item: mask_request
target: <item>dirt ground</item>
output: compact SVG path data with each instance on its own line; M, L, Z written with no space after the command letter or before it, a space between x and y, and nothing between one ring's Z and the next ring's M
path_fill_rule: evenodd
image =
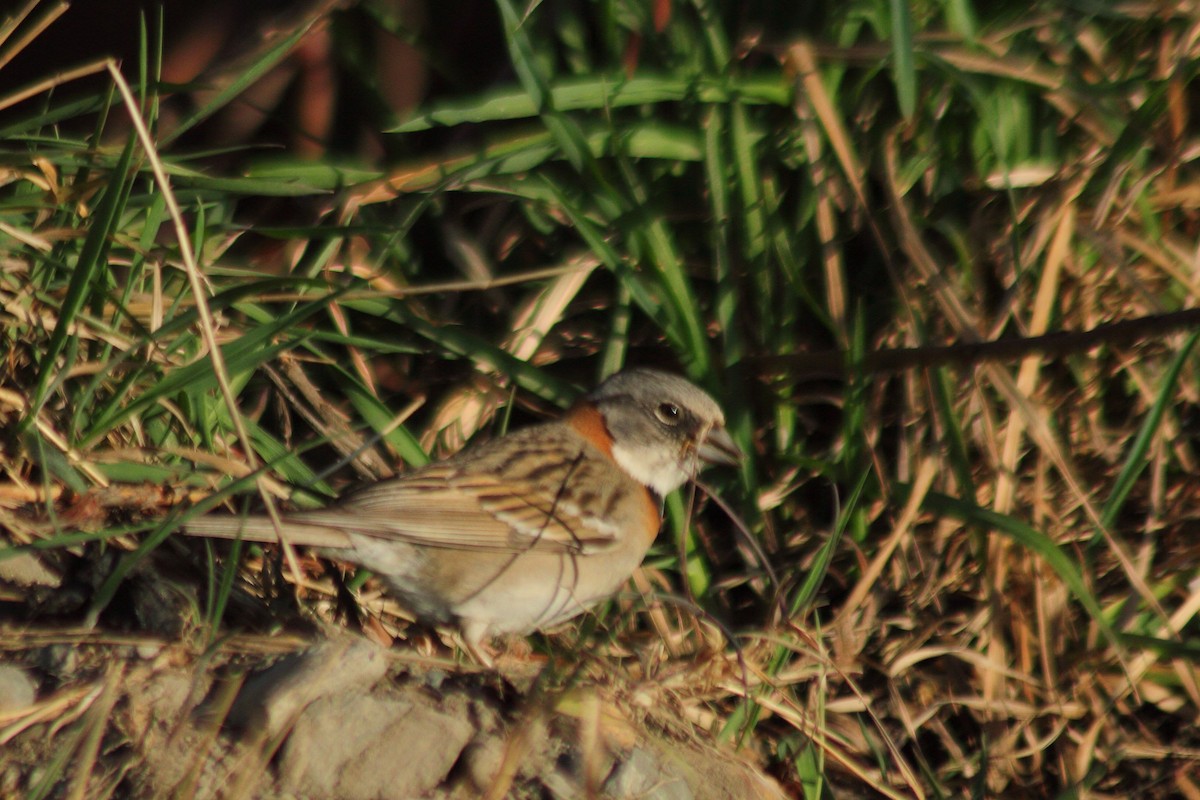
M430 798L774 798L786 796L778 785L739 754L718 745L649 693L580 674L548 676L552 667L530 656L488 669L422 659L345 632L306 646L229 648L199 660L188 648L149 640L51 635L0 628L0 796L258 798L339 798L343 800Z

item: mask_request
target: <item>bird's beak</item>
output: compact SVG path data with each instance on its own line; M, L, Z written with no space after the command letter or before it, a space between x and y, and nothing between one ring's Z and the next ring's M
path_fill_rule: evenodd
M743 453L736 445L727 431L724 427L716 426L709 430L703 441L698 445L697 452L700 459L707 464L714 464L735 465L741 462L744 457Z

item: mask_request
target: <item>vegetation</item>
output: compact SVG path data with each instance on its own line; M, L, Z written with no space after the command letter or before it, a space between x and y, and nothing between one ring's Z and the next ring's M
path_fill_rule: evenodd
M1012 14L1004 4L911 2L823 4L497 3L483 8L496 51L455 48L436 20L414 28L369 6L333 16L331 34L344 44L361 25L390 25L432 65L429 97L387 132L388 167L351 151L349 135L314 160L253 147L201 149L197 134L319 26L303 25L263 44L240 78L181 116L165 119L158 19L144 19L141 57L85 71L105 89L82 94L65 78L0 102L0 426L0 559L30 558L80 579L74 606L12 588L0 599L27 627L0 630L4 650L23 651L33 630L71 622L188 639L200 654L230 631L296 624L293 604L250 623L229 608L239 591L288 600L297 573L269 552L210 549L174 535L186 517L218 507L326 503L352 481L380 477L551 412L627 362L678 368L720 398L747 459L739 473L709 474L703 491L669 499L667 524L635 587L594 620L535 642L556 659L596 651L607 680L656 681L660 696L698 731L745 747L797 797L977 797L1200 796L1194 545L1200 379L1188 310L1197 302L1197 133L1188 103L1200 57L1190 5L1047 3ZM403 617L363 574L350 581L376 635L410 635ZM298 604L334 617L336 576L305 560ZM175 628L147 622L131 583L164 581ZM364 45L339 64L360 98L378 91ZM86 750L85 718L65 724L77 745L48 774ZM1094 331L1091 337L1043 340L1044 333ZM1133 329L1104 326L1149 317Z

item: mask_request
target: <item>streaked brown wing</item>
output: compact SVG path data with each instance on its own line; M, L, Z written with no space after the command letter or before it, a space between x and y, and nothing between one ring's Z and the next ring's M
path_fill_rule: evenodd
M297 515L293 521L335 528L384 539L394 538L418 545L453 549L522 552L535 548L549 551L582 553L605 549L613 543L615 532L582 511L568 499L560 481L511 480L484 474L463 474L451 464L438 464L403 478L377 483L358 492L336 507Z

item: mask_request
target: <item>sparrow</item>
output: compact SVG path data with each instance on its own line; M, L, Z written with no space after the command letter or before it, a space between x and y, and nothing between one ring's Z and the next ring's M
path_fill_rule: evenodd
M456 626L468 651L484 664L491 664L481 645L494 637L549 628L582 613L615 593L638 568L662 525L662 499L695 476L705 464L736 464L743 456L726 430L723 412L711 396L680 376L641 367L616 373L578 401L559 419L525 428L394 478L368 485L325 509L284 514L281 532L294 545L315 547L331 557L362 565L383 579L390 592L423 623ZM279 541L276 528L267 516L207 515L186 524L187 535L265 542Z

